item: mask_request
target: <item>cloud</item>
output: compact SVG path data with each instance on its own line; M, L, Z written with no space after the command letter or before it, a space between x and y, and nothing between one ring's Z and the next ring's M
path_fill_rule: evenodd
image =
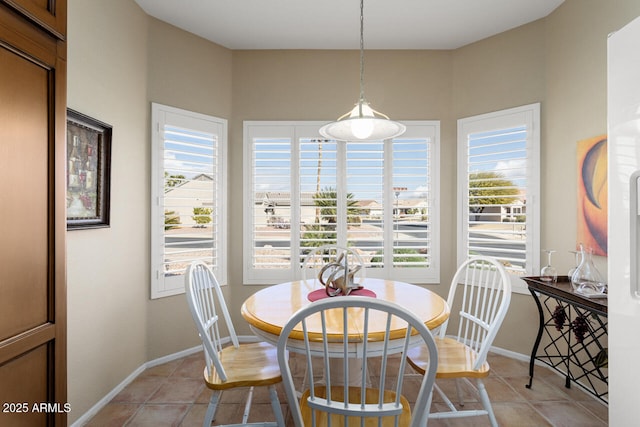
M525 174L527 163L526 159L512 159L508 160L497 161L495 168L495 171L501 173L505 178L514 179L522 179Z
M419 186L414 190L413 190L406 192L408 198L425 198L427 197L429 192L429 188L426 186Z
M211 175L211 166L207 164L194 161L190 161L186 158L181 159L176 157L176 153L166 150L164 153L164 169L168 171L173 171L169 174L181 174L188 177L192 177L203 173ZM186 170L192 173L185 173Z

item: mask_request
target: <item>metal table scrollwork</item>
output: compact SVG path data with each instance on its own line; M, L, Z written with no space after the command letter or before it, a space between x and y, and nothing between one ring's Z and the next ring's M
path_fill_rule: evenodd
M538 277L523 277L539 310L539 327L535 343L532 350L529 369L530 380L526 387L531 389L533 380L535 361L541 361L565 376L565 387L570 388L572 382L579 384L585 390L604 402L608 403L608 337L607 298L587 298L573 292L569 277L559 275L557 283L544 282Z

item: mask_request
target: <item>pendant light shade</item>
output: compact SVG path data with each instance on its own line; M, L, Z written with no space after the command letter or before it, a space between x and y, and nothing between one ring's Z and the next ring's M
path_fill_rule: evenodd
M328 139L333 139L343 141L374 140L383 140L396 137L404 133L406 128L403 124L390 120L387 116L372 109L366 101L361 100L352 110L341 117L336 121L324 125L319 131L322 136Z
M364 96L364 61L363 0L360 0L360 99L354 108L339 118L334 122L329 123L322 127L319 131L322 136L328 139L333 139L343 141L382 140L390 139L398 136L404 133L406 128L403 124L390 120L389 117L371 108Z

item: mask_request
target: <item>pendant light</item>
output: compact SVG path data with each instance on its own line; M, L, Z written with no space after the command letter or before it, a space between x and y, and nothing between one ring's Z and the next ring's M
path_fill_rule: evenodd
M353 109L340 117L334 122L329 123L323 126L319 131L322 136L328 139L333 139L343 141L384 140L396 137L404 133L406 128L403 124L390 120L389 117L371 108L364 96L364 46L363 37L364 33L363 4L364 0L360 0L360 92L359 101Z

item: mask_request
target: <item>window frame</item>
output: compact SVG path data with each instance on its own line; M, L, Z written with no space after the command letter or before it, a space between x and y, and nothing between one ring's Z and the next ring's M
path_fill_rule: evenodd
M243 125L243 159L243 198L245 205L243 215L243 283L249 285L267 285L301 278L301 270L295 268L295 259L291 259L288 268L274 269L253 269L254 228L253 149L254 138L289 138L291 142L291 170L290 183L291 193L298 199L298 203L291 203L291 253L300 253L300 177L298 143L301 139L313 137L322 138L318 131L326 123L318 121L245 121ZM404 121L408 131L397 139L426 137L431 138L428 156L429 205L430 261L429 267L403 268L388 266L381 268L367 268L366 276L409 281L416 283L439 283L440 275L440 121ZM392 182L390 176L393 172L392 150L385 150L384 159L384 173L385 189L389 189ZM389 216L393 208L390 204L385 204L384 209L386 218L383 245L389 237L394 235ZM339 172L336 181L338 186L347 185L344 178ZM346 228L339 225L337 229L339 234L345 232ZM338 237L337 244L345 246L346 241ZM338 168L345 165L338 159ZM342 152L345 148L339 148L337 152ZM340 205L337 205L338 212L340 216ZM392 193L388 190L390 194L384 193L385 198Z
M458 231L457 244L457 261L459 265L467 259L469 212L468 153L468 138L470 134L510 128L525 125L527 130L526 143L527 160L526 213L526 240L525 253L526 265L524 275L534 275L539 270L540 262L540 150L540 102L522 106L459 119L457 125L458 179L457 190L458 205L457 214ZM509 273L513 292L525 294L529 293L526 283L517 275Z
M165 125L181 126L186 129L201 131L205 128L213 134L216 141L215 154L217 161L215 165L214 185L215 215L212 222L218 225L212 247L216 249L216 262L212 268L220 284L224 286L227 282L227 164L228 127L225 119L156 103L151 103L151 234L150 238L151 248L151 268L150 287L151 299L155 299L184 293L184 274L168 280L164 274L165 242L164 175L165 170L164 157L164 139L163 130Z

